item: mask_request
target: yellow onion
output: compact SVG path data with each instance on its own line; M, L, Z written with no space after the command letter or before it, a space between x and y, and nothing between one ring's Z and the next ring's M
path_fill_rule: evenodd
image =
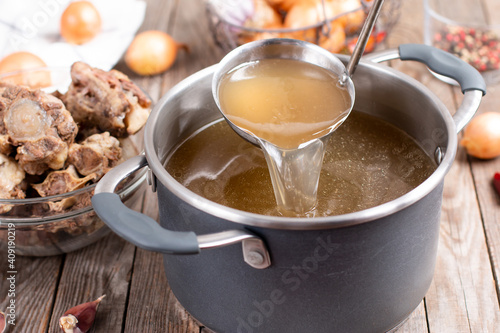
M266 0L268 4L275 8L279 10L288 11L291 7L300 2L307 2L322 1L320 0Z
M68 43L77 44L83 44L93 39L101 30L101 18L99 13L93 4L88 1L76 1L70 3L61 15L60 24L60 32L62 36Z
M334 12L334 16L341 15L337 20L341 23L347 33L351 33L356 31L361 28L364 22L366 16L364 11L360 0L328 0L328 1L332 7L332 11Z
M328 36L322 36L319 41L319 45L329 51L333 53L340 53L345 46L346 39L346 35L343 27L338 21L333 21L330 26L330 30Z
M487 112L477 116L471 120L467 127L465 128L463 137L459 144L464 147L465 147L469 155L482 159L491 159L500 156L500 113L496 112Z
M325 2L326 5L324 9L321 1L306 0L308 1L304 1L295 3L286 14L284 22L284 28L295 29L316 25L322 22L326 19L335 16L331 6L328 6L329 2ZM298 31L291 34L289 37L308 41L315 42L317 38L317 28Z
M176 42L171 36L164 32L155 30L151 30L149 31L144 31L136 36L130 45L125 55L125 62L131 70L140 75L153 75L161 73L165 71L171 67L175 61L179 49L182 48L187 49L187 46Z
M280 23L280 25L274 24L276 25L271 25L263 27L263 29L269 30L265 32L250 32L252 31L241 33L238 39L239 44L243 44L254 41L275 38L279 38L283 37L283 34L278 32L274 32L273 30L283 29L283 27Z
M246 20L244 24L245 27L261 28L265 28L275 26L281 26L282 20L280 14L274 9L264 0L254 0L254 10L253 15Z
M51 85L51 77L49 71L26 71L31 69L46 67L45 62L37 56L29 52L22 51L9 54L0 61L0 74L19 71L24 71L26 72L10 75L3 80L16 85L24 85L33 88L37 88L46 87Z

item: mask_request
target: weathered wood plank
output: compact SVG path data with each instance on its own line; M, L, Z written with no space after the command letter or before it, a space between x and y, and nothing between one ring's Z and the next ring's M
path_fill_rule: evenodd
M500 302L500 223L500 197L493 188L492 183L492 179L495 172L500 172L500 158L485 161L469 157L474 178L475 188L478 198L486 235L486 239L495 281L498 301ZM500 100L497 95L500 94L500 83L487 85L487 93L483 98L478 114L486 112L500 112ZM500 11L500 2L495 0L482 0L482 4L485 14L485 22L492 24L500 24L500 17L498 14Z
M198 324L194 321L176 299L169 288L163 268L162 255L157 253L152 253L138 248L137 251L129 303L127 310L127 315L124 333L134 333L139 331L144 333L169 332L199 332L200 328Z
M163 75L161 90L163 94L180 81L190 75L202 69L218 62L223 57L223 53L214 43L205 12L204 2L200 0L185 0L179 2L175 17L175 24L170 32L176 40L187 45L189 52L180 51L176 62L172 68Z
M474 332L493 331L498 325L498 307L485 240L470 170L464 154L460 152L445 182L445 190L437 265L433 283L425 298L429 330L437 332ZM450 90L450 87L438 81L419 65L396 62L395 68L421 81L435 93L453 113L460 100L455 99L456 94ZM401 21L400 29L396 29L391 37L393 43L422 42L422 16L423 10L417 1L405 1L403 17L412 16L412 20ZM409 330L417 332L421 330Z
M4 312L8 313L7 308L11 299L15 300L15 326L8 325L6 332L13 333L36 332L44 332L47 330L53 305L62 263L65 255L42 258L16 256L15 269L18 273L13 275L15 275L15 297L9 297L9 290L11 286L7 278L10 277L6 252L0 252L0 309Z
M495 191L492 185L493 176L496 172L500 172L500 158L489 160L481 160L471 157L470 160L474 177L475 189L477 193L486 235L487 242L497 288L497 296L500 302L500 286L499 282L500 274L500 197ZM487 86L487 93L484 97L478 113L491 112L499 112L500 108L500 104L498 96L500 93L500 84Z
M162 255L138 249L137 250L132 278L130 294L125 325L125 332L157 332L161 331L176 332L200 332L200 326L184 309L178 302L170 290L163 268ZM152 12L152 22L158 21L155 15L163 19L167 22L162 25L149 25L148 29L156 29L165 31L173 36L177 41L187 44L190 52L179 52L176 62L166 73L146 80L143 86L151 94L157 94L159 98L174 85L186 77L200 69L217 62L220 58L220 54L213 44L199 42L205 40L211 40L208 28L208 23L204 17L204 10L202 1L190 0L186 1L169 1L169 5L164 8L162 12ZM143 212L156 220L158 215L156 195L149 191L147 192ZM155 8L158 1L148 1L148 8Z
M98 242L78 251L67 254L57 291L56 298L50 324L49 332L60 332L58 321L59 317L68 309L79 304L94 300L105 293L106 297L101 303L98 310L95 324L91 332L102 332L115 333L122 332L122 326L128 292L130 276L134 255L135 247L114 234L110 234Z
M467 180L467 186L456 185L449 190L455 194L464 191L474 194L478 197L468 199L469 203L464 203L460 205L454 199L455 207L460 207L462 214L452 217L449 231L453 241L454 256L459 264L456 276L459 276L466 310L469 327L464 327L466 331L477 332L495 331L500 324L500 310L498 302L498 279L495 287L495 277L499 276L493 273L498 271L498 261L494 259L498 253L498 240L494 237L498 235L498 223L499 219L498 206L491 184L494 168L500 169L500 161L488 163L471 158L467 164L465 150L459 146L457 162L463 166L464 172L469 179L468 170L464 171L471 165L473 172L473 178ZM490 93L486 95L477 113L482 113L492 107L498 112L499 101L494 94L495 89L489 86ZM498 5L497 1L485 0L482 7L483 19L486 20L493 7ZM462 98L457 87L454 91L458 104ZM477 199L479 199L480 212L476 212ZM489 263L485 258L489 256ZM468 209L469 204L473 206Z
M496 0L482 0L482 6L484 9L485 14L486 18L485 23L493 25L497 25L500 24L500 15L497 14L500 13L500 2Z
M443 207L438 260L434 282L431 289L426 297L430 330L440 332L483 332L494 331L500 324L498 304L480 216L474 191L474 187L464 151L460 149L455 163L446 179Z

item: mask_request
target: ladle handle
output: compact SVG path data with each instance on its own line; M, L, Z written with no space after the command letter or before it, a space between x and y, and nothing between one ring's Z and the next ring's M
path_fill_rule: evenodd
M362 27L362 29L358 37L355 47L346 67L347 76L352 77L363 54L368 41L377 19L380 13L384 0L375 0Z
M270 258L263 240L246 229L233 230L197 236L194 232L175 232L163 228L153 219L141 213L131 210L123 204L118 194L114 193L116 186L124 179L136 171L147 166L147 158L143 155L139 155L128 160L109 171L97 184L94 195L91 200L94 210L110 229L123 238L139 247L147 250L169 254L197 254L202 249L214 248L242 242L244 260L251 266L258 269L267 268L270 264Z
M420 44L401 44L397 50L389 50L376 53L365 57L365 60L369 60L375 62L381 62L396 59L417 61L425 64L433 71L439 74L456 80L460 85L464 98L461 105L453 116L457 129L457 133L461 131L474 115L480 104L482 97L486 92L486 85L484 80L480 73L472 66L459 58L449 53L431 46Z

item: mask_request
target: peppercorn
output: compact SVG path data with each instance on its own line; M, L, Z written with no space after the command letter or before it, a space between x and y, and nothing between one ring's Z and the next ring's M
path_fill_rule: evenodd
M439 48L456 55L463 60L467 62L480 71L496 70L500 68L500 38L492 31L456 26L447 26L434 35L434 45Z

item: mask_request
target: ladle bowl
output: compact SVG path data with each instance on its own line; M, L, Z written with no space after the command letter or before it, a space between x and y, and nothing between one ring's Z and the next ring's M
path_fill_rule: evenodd
M219 86L222 79L228 72L243 64L260 60L276 58L297 60L305 62L327 69L340 78L346 74L346 68L342 62L334 55L328 51L314 44L307 42L298 40L281 38L276 38L251 42L237 48L228 53L221 61L215 70L212 82L212 91L214 99L219 109L230 126L241 136L248 141L259 146L258 140L252 133L241 128L229 120L221 107L219 96ZM354 105L355 93L354 85L350 77L345 80L344 84L351 98L350 111ZM341 125L343 120L336 125Z

